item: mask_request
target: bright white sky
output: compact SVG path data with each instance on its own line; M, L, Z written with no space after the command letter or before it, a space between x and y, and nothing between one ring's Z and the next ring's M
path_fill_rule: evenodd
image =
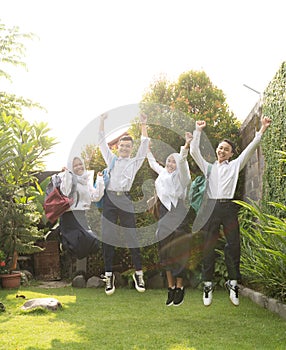
M47 109L49 113L31 113L27 118L46 121L60 144L54 148L55 154L46 161L48 170L58 170L65 164L73 142L90 121L104 112L117 107L140 102L143 94L155 77L164 74L171 80L176 80L181 73L190 70L203 70L210 78L214 85L223 90L230 108L240 120L244 120L259 98L259 95L243 86L245 84L261 92L266 88L286 57L285 36L286 32L285 9L284 0L215 0L100 0L0 0L0 19L8 26L18 25L22 32L33 32L40 38L28 45L27 58L28 72L18 69L13 76L14 81L13 85L1 87L38 102Z

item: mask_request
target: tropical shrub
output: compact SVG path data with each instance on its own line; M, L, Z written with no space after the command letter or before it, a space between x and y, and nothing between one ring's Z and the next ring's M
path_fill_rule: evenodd
M286 302L286 281L285 277L286 265L286 219L266 213L255 202L247 203L240 201L236 202L242 206L240 213L240 219L242 243L241 266L241 270L244 276L244 282L249 283L268 296L275 298L283 302ZM286 210L286 205L272 202L268 204L272 206L279 212L283 212L285 218Z

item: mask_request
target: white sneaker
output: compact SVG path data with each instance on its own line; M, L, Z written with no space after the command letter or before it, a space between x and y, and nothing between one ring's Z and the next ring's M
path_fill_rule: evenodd
M239 306L239 294L238 296L239 287L237 285L237 281L235 280L228 280L225 284L225 285L229 292L229 296L230 300L234 306Z
M136 290L139 292L144 292L145 290L145 283L143 277L143 275L138 275L135 273L134 272L133 277L132 275L134 281Z
M114 293L115 289L115 283L114 285L115 279L115 275L113 274L110 276L102 275L101 278L106 284L105 291L106 295L112 295Z
M213 287L212 282L204 282L203 295L203 304L206 306L210 306L212 302Z

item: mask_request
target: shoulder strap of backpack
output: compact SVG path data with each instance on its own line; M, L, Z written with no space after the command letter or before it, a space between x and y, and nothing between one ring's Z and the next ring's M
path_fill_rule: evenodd
M115 164L116 159L117 161L117 157L115 154L108 169L108 173L110 173L113 168Z
M208 166L206 177L207 181L208 180L211 172L212 166L213 165L209 163Z
M79 192L77 190L77 179L76 175L75 175L71 173L72 177L72 184L70 193L68 197L71 198L72 198L75 193L76 193L76 197L77 197L76 199L75 208L78 204L79 200Z
M72 175L72 183L71 190L69 196L71 196L76 192L77 184L77 178L74 174L70 174Z

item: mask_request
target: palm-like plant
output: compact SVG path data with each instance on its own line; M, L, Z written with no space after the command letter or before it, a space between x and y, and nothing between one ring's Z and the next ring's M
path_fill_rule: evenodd
M0 227L0 249L4 251L6 255L6 262L14 256L13 262L9 266L11 270L16 268L17 253L31 253L40 249L35 244L36 240L43 236L41 230L37 227L43 213L37 210L36 194L41 191L35 176L36 173L43 169L43 157L47 155L53 143L53 139L45 135L49 130L44 123L31 125L20 117L8 117L3 113L0 119L0 158L1 170L0 179L1 183L0 192L0 214L1 218Z

